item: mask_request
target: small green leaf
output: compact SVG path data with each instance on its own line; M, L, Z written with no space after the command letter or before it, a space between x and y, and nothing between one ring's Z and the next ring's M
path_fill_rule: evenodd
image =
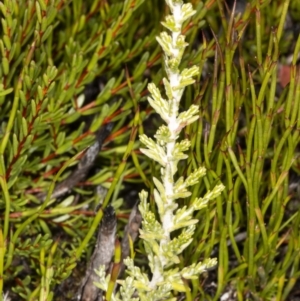
M0 86L0 97L6 96L6 95L10 94L13 90L13 88L9 88L5 90L1 90L3 89L3 84L1 88L1 84Z
M40 24L41 22L42 24L42 18L41 7L40 3L42 2L43 4L43 0L38 0L38 2L37 0L35 4L36 6L36 12L37 18Z
M7 58L8 57L3 57L2 60L2 67L4 75L8 75L10 69L9 66L9 62Z
M56 154L62 154L69 151L73 148L73 142L71 141L67 141L66 143L61 146L56 150Z

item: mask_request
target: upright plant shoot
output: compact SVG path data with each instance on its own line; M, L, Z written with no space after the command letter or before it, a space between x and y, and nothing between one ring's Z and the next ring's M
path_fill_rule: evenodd
M179 66L186 46L185 37L182 33L182 24L195 13L191 4L185 4L180 0L165 0L172 14L166 17L166 21L161 23L172 33L162 32L157 39L164 52L164 64L167 78L163 78L166 100L154 83L149 83L148 88L151 95L148 100L153 109L158 113L166 124L161 126L154 136L156 141L144 135L140 135L140 140L147 147L140 150L146 155L161 164L161 180L153 178L155 186L154 197L157 206L159 221L151 210L148 201L148 195L146 191L141 191L139 208L143 219L140 236L144 241L145 249L148 255L149 265L152 275L151 279L137 267L133 265L133 260L129 258L125 260L129 276L123 281L118 296L113 296L113 300L137 300L154 301L172 297L172 291L184 292L186 288L183 283L182 279L193 279L206 269L216 264L216 259L208 259L199 263L195 263L180 270L177 266L180 260L179 256L188 245L192 242L197 220L193 218L193 211L203 209L210 199L217 197L225 187L221 184L216 186L212 191L208 191L204 197L193 199L189 207L178 208L177 199L190 197L191 193L187 188L197 183L200 177L204 176L206 172L205 167L200 167L191 173L186 179L180 177L176 180L177 165L179 161L189 157L183 152L188 150L191 144L188 138L177 142L181 130L186 126L197 120L199 116L199 107L193 104L187 111L179 112L179 106L185 87L194 83L193 77L199 73L199 68L195 66L181 70ZM106 291L106 287L103 271L99 270L100 281L99 285ZM178 236L171 235L174 230L180 230Z

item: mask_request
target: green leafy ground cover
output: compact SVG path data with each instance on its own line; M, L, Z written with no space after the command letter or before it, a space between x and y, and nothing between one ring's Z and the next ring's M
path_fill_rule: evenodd
M152 135L162 122L147 104L147 82L153 82L161 88L163 73L160 48L155 39L162 29L160 22L168 12L163 2L135 0L119 1L8 0L0 2L1 17L0 120L0 183L1 187L0 208L0 292L8 292L13 300L58 300L57 289L65 279L70 291L63 299L68 300L92 252L95 241L94 233L100 223L104 208L112 203L118 216L118 234L121 238L131 204L136 202L141 188L147 189L152 197L150 208L154 209L152 176L159 175L159 168L139 151L140 144L137 134ZM178 167L178 176L186 176L201 165L206 166L207 174L198 184L192 187L192 197L201 196L221 181L226 187L219 197L194 216L199 219L194 240L180 259L182 268L209 257L217 257L218 265L195 280L188 282L184 300L218 300L226 293L232 293L232 300L295 300L300 277L299 260L299 193L297 189L299 176L300 84L298 63L300 47L299 29L300 19L300 6L297 0L249 1L245 7L239 2L235 13L231 13L233 6L220 0L190 1L197 13L183 26L189 45L184 54L182 68L197 65L201 70L196 82L185 91L182 111L194 104L200 107L200 119L186 128L182 137L187 137L192 141L188 159ZM113 128L106 140L94 166L84 181L79 182L65 197L55 200L49 199L56 184L68 178L85 150L95 141L95 134L100 127L113 121ZM135 246L136 262L147 272L147 262L142 242L138 241ZM102 195L94 191L100 185L108 190ZM48 193L44 202L37 197L42 192ZM180 206L188 205L189 199L180 199ZM103 199L102 207L96 210L99 199ZM101 82L104 87L100 91L97 86Z

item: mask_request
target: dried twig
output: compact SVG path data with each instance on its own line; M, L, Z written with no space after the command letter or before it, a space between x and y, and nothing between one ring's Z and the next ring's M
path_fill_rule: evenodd
M115 240L116 228L116 218L114 209L110 206L105 209L103 218L100 226L94 251L87 269L86 274L79 289L75 300L86 301L97 301L102 299L102 295L100 289L96 287L93 283L98 281L99 277L94 270L99 269L100 265L105 265L107 271L109 267L114 253Z
M121 246L122 248L122 261L129 256L130 250L130 240L131 240L133 244L138 235L140 226L142 219L140 212L139 212L137 204L135 204L133 208L129 217L128 223L125 228L124 233L124 237L123 237ZM124 266L123 264L121 270Z
M138 203L136 203L133 208L129 217L128 223L127 224L124 230L124 234L121 245L122 258L121 265L119 269L117 279L124 272L125 268L124 259L126 259L130 254L130 245L134 243L138 236L141 223L142 219L141 215L138 209ZM115 286L115 291L117 288L117 286Z
M98 154L102 147L104 141L112 130L112 123L102 126L100 130L96 134L96 140L94 144L86 150L85 154L84 154L76 168L67 179L56 185L52 194L51 199L60 197L67 193L81 181L86 178L88 173L93 166ZM44 201L46 197L46 193L41 193L37 195L37 199Z
M3 301L10 301L11 299L9 297L9 292L6 292L3 297Z

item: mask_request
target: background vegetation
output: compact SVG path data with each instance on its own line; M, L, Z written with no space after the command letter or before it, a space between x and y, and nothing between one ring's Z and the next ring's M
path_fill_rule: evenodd
M0 118L0 183L1 187L0 208L0 292L8 292L12 300L60 300L64 283L64 300L71 299L95 244L94 233L103 215L103 210L109 203L114 206L118 219L118 234L121 238L128 214L142 187L153 192L152 176L159 173L155 164L140 153L136 134L146 132L150 137L161 122L145 101L148 93L146 86L149 81L161 86L161 51L155 39L161 30L160 22L166 13L163 1L41 0L8 0L0 2L1 17ZM197 64L201 71L196 83L186 90L182 109L187 109L192 103L200 105L200 120L187 127L184 134L193 142L188 161L179 167L178 176L187 175L202 164L209 170L205 178L192 188L193 197L202 195L220 181L227 187L218 198L196 216L199 220L195 239L181 258L183 266L211 257L218 257L218 266L190 283L191 291L186 293L185 300L218 300L227 296L233 300L295 300L300 273L299 260L299 182L300 78L298 63L300 48L299 28L300 20L300 5L298 0L266 0L238 1L236 8L231 1L213 0L201 1L195 0L192 3L197 12L184 28L189 45L184 57L182 67ZM94 143L96 133L101 126L112 123L113 128L88 175L60 199L50 200L56 184L69 177L86 148ZM137 242L135 249L137 262L146 270L146 259L141 242ZM180 205L186 204L187 200L182 199ZM48 197L40 197L44 191ZM101 200L102 208L96 208Z

